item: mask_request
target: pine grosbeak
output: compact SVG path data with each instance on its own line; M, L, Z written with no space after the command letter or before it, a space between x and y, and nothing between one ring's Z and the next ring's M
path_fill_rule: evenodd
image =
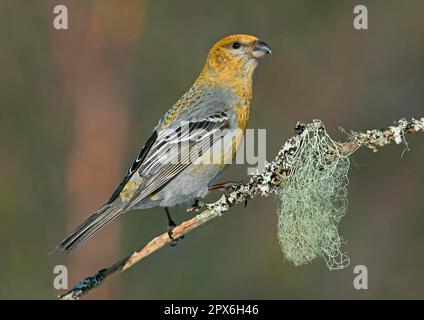
M167 208L205 196L211 183L216 180L233 157L243 137L247 125L252 97L252 83L254 71L260 58L271 52L270 46L255 37L247 35L231 35L219 41L211 48L202 71L192 86L166 113L159 121L152 134L131 166L123 180L106 204L92 215L68 237L57 246L57 250L68 252L75 248L119 215L130 210L158 206L165 207L171 227L175 225L169 215ZM223 148L213 147L224 140ZM213 161L205 161L212 157Z

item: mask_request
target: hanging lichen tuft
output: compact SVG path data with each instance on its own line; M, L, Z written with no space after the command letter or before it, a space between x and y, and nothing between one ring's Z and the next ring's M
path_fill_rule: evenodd
M320 121L314 121L314 125L307 128L303 135L302 143L297 151L286 160L290 168L290 173L286 181L282 184L277 193L278 211L278 238L283 252L288 260L292 262L297 266L308 263L318 256L324 257L329 270L341 269L347 266L351 260L341 250L343 240L337 231L339 223L347 211L347 198L348 172L350 164L348 156L340 153L339 144L331 139Z

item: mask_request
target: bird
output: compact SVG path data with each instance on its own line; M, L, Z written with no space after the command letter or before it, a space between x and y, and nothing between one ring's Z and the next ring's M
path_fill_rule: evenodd
M70 252L76 248L113 220L124 213L136 209L145 209L158 206L164 207L168 220L168 235L172 240L172 230L176 225L171 216L168 208L189 203L204 197L212 185L230 163L242 141L247 126L252 100L253 75L260 59L271 53L271 47L255 36L243 34L233 34L225 37L214 44L207 55L203 68L194 83L160 119L136 158L131 165L122 181L105 204L88 218L56 247L55 251ZM217 145L224 146L220 148L213 148Z

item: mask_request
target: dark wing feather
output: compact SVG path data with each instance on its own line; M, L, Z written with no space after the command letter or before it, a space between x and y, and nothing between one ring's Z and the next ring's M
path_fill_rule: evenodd
M111 203L118 197L120 193L132 176L137 170L141 165L152 147L155 143L158 135L156 131L155 131L145 144L137 157L129 168L126 175L118 187L114 192L106 204L106 205Z
M222 112L210 114L208 117L187 122L188 130L181 129L185 124L173 128L166 132L166 135L160 134L155 144L150 150L148 155L138 170L140 176L144 181L143 183L133 196L128 205L129 207L133 202L138 202L155 192L173 179L179 174L199 156L212 145L211 141L215 142L219 139L223 139L220 135L221 130L229 129L232 118L231 112ZM181 147L181 143L188 143L188 148Z

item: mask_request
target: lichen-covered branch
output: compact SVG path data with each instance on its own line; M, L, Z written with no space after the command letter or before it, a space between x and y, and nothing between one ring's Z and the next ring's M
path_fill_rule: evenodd
M295 126L296 135L286 141L272 162L266 163L263 171L252 176L248 182L234 185L228 188L222 196L216 202L204 205L201 212L194 217L182 223L173 229L173 237L178 238L201 226L211 220L222 215L235 205L245 202L257 196L268 196L276 191L290 174L291 168L289 158L295 154L306 137L318 129L325 128L320 120L315 120L307 125L299 123ZM351 132L346 142L338 144L340 153L350 155L362 146L375 151L382 147L392 143L400 144L405 141L405 133L424 133L424 117L419 120L414 119L408 120L402 119L386 129L376 130L369 130L365 132ZM149 242L138 250L123 259L85 279L68 292L59 298L73 300L78 299L103 283L108 277L126 270L138 262L172 242L167 233L163 233Z

